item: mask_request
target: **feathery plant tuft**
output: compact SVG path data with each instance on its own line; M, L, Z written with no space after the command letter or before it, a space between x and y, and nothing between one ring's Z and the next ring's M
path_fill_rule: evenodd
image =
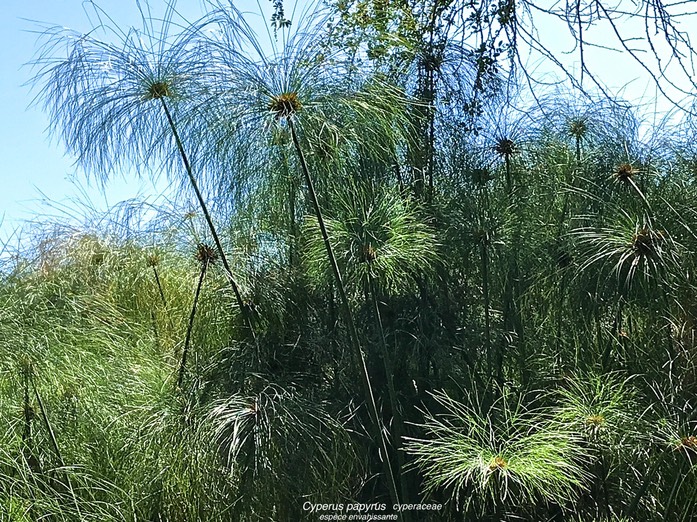
M388 452L368 371L342 275L328 235L319 194L315 187L316 169L323 175L327 171L320 162L310 162L309 155L322 138L321 146L347 143L353 145L347 150L330 151L330 159L339 159L356 149L365 154L367 150L381 152L386 140L381 135L393 137L406 120L394 107L405 106L405 101L397 89L386 83L382 91L372 88L368 98L361 90L362 84L375 84L377 80L346 82L348 64L338 56L328 56L315 34L323 19L319 16L283 39L281 50L265 53L254 34L232 5L223 5L210 15L220 29L201 39L201 44L219 63L215 103L211 103L202 120L215 134L209 164L223 166L222 174L227 174L226 164L242 165L240 183L253 193L255 184L254 173L265 172L260 166L273 166L276 149L270 146L275 135L270 130L276 129L285 131L299 166L339 294L343 318L346 324L355 363L359 366L364 392L364 399L372 416L377 438L381 441L392 498L398 500L393 469L387 457ZM236 185L236 179L224 179L225 186ZM394 146L389 143L385 150L392 153Z
M587 439L600 444L613 444L623 442L629 434L636 430L633 427L638 419L633 402L629 378L623 378L617 373L602 374L585 373L569 377L560 393L559 419Z
M439 258L438 244L434 233L420 215L414 202L404 196L395 188L372 186L366 183L353 183L349 182L338 188L332 195L332 201L327 213L331 216L325 219L327 230L348 289L361 294L374 280L381 292L397 294L414 288L414 281L432 271ZM320 273L328 271L326 256L321 250L315 220L310 218L303 229L305 240L303 255L311 271Z
M34 64L37 70L34 81L40 88L37 99L42 101L51 118L51 127L65 142L67 149L90 174L95 174L102 183L123 169L134 168L140 171L147 171L158 166L155 162L168 160L177 155L170 127L160 102L166 99L174 116L178 117L183 103L193 99L204 103L205 89L201 81L206 75L206 63L190 51L190 39L199 27L193 26L191 31L176 35L170 34L180 27L171 4L162 18L162 27L156 31L148 22L142 30L133 28L126 30L113 26L104 25L87 34L81 34L59 27L47 29L42 36L43 44ZM107 16L94 3L97 17Z
M208 415L207 421L216 445L222 469L238 487L235 511L252 516L263 516L281 520L299 519L302 515L302 504L296 498L307 498L319 501L332 496L352 494L351 473L356 472L359 465L348 433L342 424L325 411L323 404L310 397L305 397L295 388L283 388L274 384L268 384L252 396L235 395L213 406Z
M483 408L476 397L469 397L469 403L458 402L443 392L435 392L433 397L440 413L427 413L424 425L426 438L407 438L406 450L415 457L415 465L424 472L426 492L446 489L470 516L483 515L492 511L503 517L506 513L524 513L540 501L555 504L563 509L584 491L588 476L583 466L588 457L578 437L566 426L556 421L549 410L527 406L509 393L504 393L488 408Z
M595 227L591 226L580 227L572 231L572 237L577 241L583 260L579 269L580 274L598 265L608 279L614 275L621 288L628 292L635 285L652 288L659 284L669 286L675 283L675 277L679 275L682 247L648 215L634 216L622 209L617 209L617 218L608 226Z

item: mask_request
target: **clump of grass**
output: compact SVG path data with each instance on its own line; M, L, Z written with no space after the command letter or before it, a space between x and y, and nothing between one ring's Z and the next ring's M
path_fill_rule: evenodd
M471 398L471 404L456 401L443 392L437 392L433 396L440 413L426 413L423 438L407 438L406 451L415 457L414 463L424 473L426 494L445 489L453 498L461 500L467 513L480 516L493 512L503 517L506 513L523 513L540 500L565 508L584 491L588 476L583 465L589 458L579 439L567 426L555 421L550 411L527 406L505 393L487 410L482 410L477 399ZM475 495L466 494L470 489Z

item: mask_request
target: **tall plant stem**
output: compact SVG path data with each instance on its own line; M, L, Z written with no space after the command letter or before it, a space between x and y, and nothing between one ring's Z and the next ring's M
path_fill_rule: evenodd
M581 145L581 137L577 135L576 137L575 135L576 156L576 161L578 166L580 166L581 162L581 156L582 152Z
M219 254L229 281L234 293L238 305L251 334L254 336L254 331L251 319L245 305L229 264L216 229L192 171L191 165L169 109L164 97L159 97L181 157L186 170L189 181L194 191Z
M23 389L24 393L23 400L23 406L24 428L22 438L24 443L28 446L31 445L33 412L30 403L30 375L31 369L28 364L27 367L23 369Z
M509 204L512 203L513 197L513 190L512 169L512 165L511 161L510 154L504 154L505 166L505 174L507 194L509 200Z
M511 242L511 250L509 257L504 296L504 319L506 327L511 331L516 332L521 376L523 383L527 382L528 377L523 326L520 314L520 301L521 293L520 284L519 251L518 239L521 235L519 228L524 219L520 214L520 206L515 202L514 197L513 166L510 154L505 154L505 168L508 200L509 206L513 207L516 214L516 228L514 232L515 239ZM503 354L500 358L499 375L499 385L503 385Z
M404 460L401 451L401 444L402 438L405 434L404 423L401 413L394 383L394 367L392 355L388 349L385 333L379 307L377 292L377 286L374 277L370 273L369 278L370 291L376 320L379 329L380 339L380 344L383 354L383 363L387 380L390 403L394 420L393 439L393 444L396 452L397 462L397 471L399 475L402 498L403 502L408 503L409 496L407 485L407 481L402 477L401 473L404 468Z
M489 267L490 263L489 250L490 237L488 228L491 218L489 196L485 180L481 190L480 208L486 213L479 219L482 226L480 242L480 256L482 276L482 289L484 310L485 328L485 343L487 370L489 376L493 376L494 368L493 355L491 345L491 304L489 282Z
M30 402L30 382L32 369L31 364L27 362L22 369L23 385L23 418L24 424L22 438L22 453L29 469L34 473L41 474L41 466L33 451L32 431L35 414Z
M289 266L294 267L297 261L297 256L298 226L296 218L296 206L297 184L295 176L291 175L288 163L288 160L285 148L282 151L283 170L288 182L288 216L289 220L288 227L288 233L290 239L288 253L288 260Z
M65 469L65 462L57 442L54 430L48 416L47 411L37 387L36 386L30 369L29 371L29 379L32 386L43 421L49 435L49 438L60 467ZM66 477L67 485L77 512L79 519L83 521L83 518L70 477L66 471Z
M487 366L487 370L491 376L493 373L493 364L491 346L491 327L490 306L489 283L489 269L488 242L488 238L484 237L481 239L480 250L482 277L482 288L484 304L485 324L485 343Z
M152 269L154 274L156 285L158 289L161 300L165 308L167 308L167 301L165 297L159 274L156 267L152 265Z
M435 144L435 107L434 82L433 71L430 71L428 80L429 86L429 118L428 141L428 189L427 200L429 203L433 201L434 181Z
M513 246L508 256L508 263L504 287L503 304L503 319L505 329L509 331L515 331L515 312L516 304L514 278L516 278L515 265L516 267L515 258L517 255L517 247ZM498 389L502 390L504 386L504 367L506 355L508 348L506 344L506 337L504 336L497 358L497 365L496 376ZM513 196L512 167L510 154L504 154L505 167L506 194L509 207L513 205Z
M435 143L435 121L436 111L435 107L436 89L436 71L434 63L427 65L426 80L426 100L428 104L428 128L427 145L428 189L427 200L429 203L433 201L434 179ZM438 17L438 3L434 2L431 10L428 28L429 39L428 44L428 51L429 59L433 60L435 54L434 50L435 46L434 42L436 30L436 25ZM447 34L447 24L445 30Z
M356 361L359 365L364 391L370 412L374 422L384 455L383 462L387 473L388 485L394 503L400 503L393 469L390 462L386 438L382 427L364 354L359 342L359 338L344 285L342 276L332 248L317 196L301 145L296 132L292 119L288 117L287 122L291 132L292 140L298 156L313 208L315 212L332 271L337 285L337 289L340 297L342 310L349 334L349 338Z
M48 417L43 401L35 384L33 378L30 373L30 378L31 382L43 421L49 435L49 439L59 463L61 467L65 466L61 451L60 451L54 431Z
M208 267L209 262L206 260L202 262L201 270L197 285L187 328L184 346L178 371L177 388L181 390L189 350L194 321L203 281Z
M157 324L157 318L154 310L151 310L150 313L152 326L153 330L153 334L155 339L155 344L158 348L159 350L160 346L160 335L159 330Z
M168 304L164 292L159 273L155 265L153 265L152 268L157 288L158 288L159 295L165 311L167 317L167 321L169 325L170 331L174 330L172 319L169 313ZM153 325L157 335L157 327L155 311L152 311Z
M564 312L564 300L566 293L566 279L563 274L558 284L557 295L556 318L556 334L557 350L556 352L558 371L563 363L562 356L562 336ZM558 249L557 254L559 256L567 255L566 251L561 250L564 228L570 209L571 203L569 190L567 189L564 194L562 210L558 220L556 237ZM576 136L576 164L573 170L569 171L566 175L565 183L569 186L574 186L575 182L575 174L577 169L581 169L581 139ZM560 267L561 256L557 259Z

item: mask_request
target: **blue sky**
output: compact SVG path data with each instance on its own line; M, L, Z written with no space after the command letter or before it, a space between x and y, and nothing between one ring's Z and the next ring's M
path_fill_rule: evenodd
M89 5L80 0L12 0L3 3L3 14L0 18L0 119L0 154L3 159L0 195L0 241L11 237L24 221L52 209L41 203L44 197L73 207L72 201L85 191L96 208L104 209L120 201L138 196L154 198L166 187L161 184L157 187L148 179L139 179L128 173L110 180L102 191L97 183L74 165L74 159L65 155L62 143L47 132L48 118L41 106L31 105L37 91L27 84L35 74L29 64L36 54L38 33L43 27L59 25L85 33L92 28ZM140 26L139 13L134 0L106 0L98 3L121 27ZM188 19L195 20L203 14L202 0L179 0L176 5L180 13ZM258 12L258 5L254 0L237 4L244 10L248 4L250 22L260 23L262 19Z
M37 32L43 25L60 25L82 31L90 30L91 24L81 0L31 0L27 2L13 1L4 3L4 12L0 20L0 100L0 120L5 124L0 127L0 153L3 159L2 186L0 193L0 214L5 216L1 228L4 239L25 220L46 209L41 205L42 193L52 200L63 201L75 197L81 192L74 182L82 185L96 206L103 208L118 201L139 195L155 194L156 189L150 181L137 179L132 176L112 180L102 194L96 183L88 183L86 175L73 165L73 158L65 156L62 144L56 139L50 139L47 131L48 119L40 106L30 106L36 93L26 84L33 76L32 67L26 64L31 62L37 49ZM112 17L126 24L137 24L138 12L133 1L111 1L107 7ZM194 12L199 5L199 0L189 0L190 11Z
M88 31L92 25L82 0L10 0L3 3L3 15L0 19L0 122L0 151L3 161L0 196L0 216L4 216L0 229L0 238L7 238L23 221L46 209L41 205L42 193L52 200L66 201L80 193L74 181L84 186L93 203L100 208L137 195L154 196L165 188L125 173L123 179L113 178L102 193L95 183L89 184L84 173L73 165L73 159L64 154L62 144L56 139L50 140L47 133L48 119L40 107L29 107L35 94L26 83L34 76L29 65L37 49L37 31L41 30L41 25L61 25L80 31ZM589 48L587 60L614 92L621 91L628 99L651 98L655 92L648 78L626 54ZM113 17L120 26L139 25L139 17L134 0L103 0L98 4ZM539 35L550 47L571 52L573 46L570 40L561 36L560 27L551 21L538 23ZM259 5L269 6L269 0L242 0L236 3L239 9L250 11L250 22L260 28L263 19L259 14ZM202 0L178 0L178 10L190 20L202 15ZM543 73L548 72L548 66L534 55L529 61ZM577 54L563 55L566 64L572 69L578 65ZM599 38L600 43L608 42L600 28L588 36ZM288 0L286 10L289 15L295 2ZM659 108L666 109L666 103L659 103ZM150 0L155 7L159 0ZM697 22L691 26L697 31Z

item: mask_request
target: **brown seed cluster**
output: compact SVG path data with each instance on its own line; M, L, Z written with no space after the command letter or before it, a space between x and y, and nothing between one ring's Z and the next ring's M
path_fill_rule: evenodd
M169 97L172 94L170 85L167 82L162 81L156 82L150 85L148 89L148 97L151 99L160 99L165 97Z
M595 428L597 428L603 424L604 424L605 420L603 416L599 415L595 414L597 415L592 415L588 416L586 420L586 424Z
M204 243L199 243L198 247L197 245L196 259L203 264L210 264L216 261L218 257L217 252L210 246Z
M372 263L377 257L377 251L369 243L368 245L364 245L362 250L361 257L361 262Z
M649 257L655 254L655 250L658 243L664 239L663 234L659 231L655 231L647 227L643 227L636 232L632 237L631 245L636 257Z
M637 169L629 163L622 163L615 169L614 174L615 179L623 183L629 183L632 178L638 173Z
M697 452L697 436L692 435L690 436L686 436L681 438L679 443L677 449L689 449Z
M498 469L504 469L508 466L508 462L500 455L497 455L496 457L492 459L489 465L489 470L493 472L494 471Z
M577 118L570 121L568 125L568 132L574 137L578 139L583 138L586 134L588 130L588 126L586 120L583 118Z
M146 258L146 265L149 267L155 267L159 265L160 259L158 255L156 254L149 254Z
M494 151L499 155L505 157L510 157L518 152L518 148L515 143L511 139L507 138L502 138L496 143L494 147Z
M296 92L291 92L289 93L284 93L277 96L273 97L269 105L269 110L274 113L277 119L288 119L301 110L302 105Z

